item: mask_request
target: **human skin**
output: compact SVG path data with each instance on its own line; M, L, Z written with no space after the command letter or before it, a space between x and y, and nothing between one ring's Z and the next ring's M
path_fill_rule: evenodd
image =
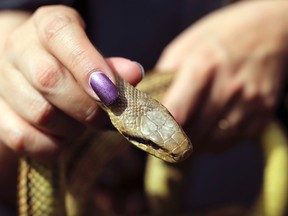
M79 14L73 9L63 6L47 6L39 8L33 15L14 12L15 28L6 31L4 41L0 55L0 107L1 111L0 121L5 123L0 126L0 140L15 152L41 158L53 155L60 151L64 142L80 133L88 126L100 124L97 120L97 116L99 109L95 100L98 99L89 84L89 75L95 71L101 71L114 82L114 71L134 85L141 80L141 69L138 63L122 58L113 58L105 59L91 43L85 33L85 26ZM8 16L12 18L11 11L4 14L3 20Z
M157 71L178 71L174 82L163 102L181 125L189 124L194 144L203 146L207 143L215 144L219 139L221 143L229 143L229 139L233 141L241 137L248 137L257 133L271 116L273 110L277 103L285 75L284 70L287 51L287 1L249 1L227 7L209 15L187 29L165 48L156 66ZM114 81L113 70L135 85L141 78L139 64L123 58L106 59L92 46L85 33L85 25L78 13L73 9L62 6L44 6L32 14L21 12L2 12L0 18L1 25L0 62L0 106L1 110L0 121L5 123L0 125L0 141L17 153L33 156L49 156L59 152L60 148L72 134L76 135L88 125L97 125L97 114L99 109L95 101L96 97L89 84L89 75L96 70L100 70ZM225 120L225 130L219 130L220 120Z
M178 71L177 75L163 102L165 106L169 109L179 123L190 128L192 140L196 151L216 151L225 149L243 139L255 138L265 125L273 116L286 77L288 42L288 1L244 1L214 12L190 27L169 44L160 57L156 69L160 71Z
M216 149L229 145L240 138L249 137L256 134L271 117L278 100L285 77L284 71L287 52L288 1L254 1L237 4L215 12L194 24L181 34L165 48L156 66L157 71L178 71L177 75L163 102L175 117L179 124L190 126L195 150L203 148L207 150ZM99 109L95 102L96 97L88 82L90 74L96 70L100 70L113 80L113 71L135 85L141 78L140 70L137 64L126 59L120 58L105 59L91 44L86 36L84 24L77 12L64 6L40 7L34 14L8 11L0 13L0 123L0 173L6 173L5 177L0 179L0 185L5 187L10 171L16 170L6 163L17 154L24 154L38 157L54 155L71 135L75 135L87 126L100 124L97 119ZM229 124L226 130L219 130L218 124L224 118Z
M114 81L114 71L134 85L141 80L141 69L138 64L127 59L121 58L105 58L92 46L85 33L84 24L77 12L67 7L61 6L40 7L34 14L21 11L1 11L0 16L0 110L0 191L0 200L4 200L6 204L15 204L17 165L17 155L27 155L40 158L50 158L58 153L68 140L79 134L88 126L102 125L98 119L98 107L95 102L98 98L91 89L88 80L91 73L96 70L104 73Z

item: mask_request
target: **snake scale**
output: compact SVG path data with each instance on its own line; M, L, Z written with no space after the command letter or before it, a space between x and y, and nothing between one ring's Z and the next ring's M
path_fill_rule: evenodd
M141 92L117 77L117 85L120 92L118 100L111 106L107 107L100 103L99 105L106 111L110 118L113 125L123 136L118 133L109 131L103 132L89 130L77 140L73 141L69 147L63 151L58 160L44 163L41 163L30 158L23 158L20 162L19 191L19 216L44 216L87 215L92 211L89 206L89 192L95 180L98 176L109 160L113 158L115 154L127 145L127 140L141 149L165 161L172 162L177 162L183 160L188 157L192 150L192 146L188 138L185 134L182 128L178 126L174 119L160 103L152 99L148 94L160 100L164 95L172 80L174 75L173 73L151 73L151 75L146 76L139 86ZM275 173L273 167L277 166L280 171L282 182L281 187L282 193L281 200L282 208L287 200L287 192L286 194L288 180L286 175L288 152L286 144L283 137L281 142L277 141L278 145L270 141L264 142L263 149L266 156L266 167L270 167L265 174L266 178L271 179L280 178ZM256 209L252 215L269 215L263 213L263 201L267 194L266 190L271 191L271 181L263 183L263 194L259 196L259 202L253 207ZM150 170L153 174L157 166L161 161L157 160ZM165 170L165 166L161 166L163 173L170 172ZM278 156L278 151L281 146L282 155ZM156 177L157 179L151 184L155 185L155 181L161 181ZM270 138L274 136L265 134ZM282 214L269 214L277 216ZM142 91L149 92L147 94ZM168 208L167 204L164 208ZM260 206L262 211L259 210Z
M192 150L192 146L189 139L183 130L176 122L172 116L164 106L144 92L138 90L116 75L116 85L119 92L119 96L111 105L107 106L100 102L97 102L102 109L106 112L115 128L131 143L143 150L167 162L178 162L183 160L189 156ZM64 199L65 193L65 170L66 164L60 155L59 162L41 163L29 158L25 158L21 163L20 170L19 197L20 215L66 215L65 203ZM96 159L93 163L100 163Z

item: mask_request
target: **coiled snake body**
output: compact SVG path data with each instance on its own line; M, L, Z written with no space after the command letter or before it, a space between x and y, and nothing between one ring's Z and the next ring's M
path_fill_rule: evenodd
M89 211L89 201L88 192L93 185L93 183L105 165L123 145L127 140L147 152L165 161L172 162L178 162L188 157L192 150L192 147L189 139L173 118L162 105L143 92L138 91L122 80L117 77L117 85L120 92L119 98L112 105L107 107L103 104L99 104L108 114L114 127L127 139L125 139L114 132L106 132L102 133L94 131L87 131L83 136L76 140L62 153L57 161L52 161L45 163L41 163L29 158L25 158L21 160L19 180L19 215L24 216L30 216L87 215ZM158 99L162 98L173 77L173 73L155 73L146 77L140 84L140 89L148 92ZM288 152L286 143L282 140L281 148L282 156L278 157L277 161L282 160L272 166L282 167L282 188L284 191L280 202L287 201L287 178L287 164ZM275 162L275 157L271 157L274 143L269 141L264 145L264 151L266 155L267 166ZM255 208L263 207L263 198L266 194L261 195L259 202ZM271 181L264 184L264 189L271 189ZM265 175L270 176L275 176L270 169ZM259 214L250 214L253 215L264 215L263 211ZM278 212L283 210L278 208Z
M178 162L188 157L193 149L189 139L183 130L176 122L166 108L157 101L153 99L147 94L137 90L126 82L116 76L116 83L119 93L117 100L107 107L102 102L97 102L108 115L115 128L130 142L147 152L165 161L172 162ZM22 164L20 170L19 197L20 215L63 215L67 214L64 199L65 193L64 189L66 185L65 182L66 174L65 170L67 166L67 160L65 161L65 156L61 156L58 162L45 163L41 163L29 158L22 160ZM99 158L94 161L95 164L102 163ZM99 142L94 145L101 145Z

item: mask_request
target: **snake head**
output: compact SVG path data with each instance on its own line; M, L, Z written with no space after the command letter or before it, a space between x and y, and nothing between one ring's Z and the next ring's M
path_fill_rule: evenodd
M158 108L145 112L145 114L140 116L137 124L139 125L138 132L134 131L133 134L126 132L122 133L129 141L141 149L165 161L174 163L179 162L187 158L191 154L192 150L192 145L189 139L181 127L177 123L171 115L166 111L166 109L164 113L161 106L161 109Z
M103 108L108 114L113 125L126 139L139 148L167 162L178 162L187 158L192 151L192 146L190 141L186 134L173 117L163 105L151 97L147 94L136 89L123 80L117 77L117 84L119 92L119 96L116 101L107 107L103 106Z

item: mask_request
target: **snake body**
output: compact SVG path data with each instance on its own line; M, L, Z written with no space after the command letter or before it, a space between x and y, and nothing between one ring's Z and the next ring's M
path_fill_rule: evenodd
M144 92L138 90L116 75L116 83L119 93L119 97L112 104L107 106L100 102L97 102L102 109L106 112L115 128L131 143L143 150L167 162L178 162L187 158L190 154L192 150L191 142L183 130L164 106ZM41 163L27 157L21 161L19 184L19 209L20 215L29 215L33 216L44 215L65 215L67 212L64 204L66 181L64 172L67 166L67 162L64 156L60 156L59 161L54 161L45 163ZM94 163L101 163L96 159Z
M117 77L117 85L120 92L118 100L110 106L99 104L108 114L112 123L120 132L123 136L115 132L102 132L90 130L70 145L60 156L58 160L42 163L29 158L22 158L19 179L19 216L42 216L89 215L94 211L89 208L89 193L95 181L107 163L112 158L127 145L127 141L165 161L174 162L184 160L193 150L188 138L172 117L160 103L152 99L149 95L159 100L163 97L173 78L173 73L153 73L146 76L142 82L137 86L141 92L135 89L124 81ZM284 215L287 208L288 194L288 150L286 138L279 127L273 124L262 135L262 147L265 154L265 167L263 189L256 202L244 215L258 216L268 215L279 216ZM182 185L182 179L177 175L178 171L161 164L161 160L152 160L156 163L149 163L146 172L146 180L147 194L156 198L163 198L172 199L164 204L158 203L157 208L166 212L173 214L170 208L177 197L170 187L171 177L180 179L177 184ZM161 192L162 187L167 188ZM149 92L146 95L142 91ZM172 195L167 197L167 193Z

